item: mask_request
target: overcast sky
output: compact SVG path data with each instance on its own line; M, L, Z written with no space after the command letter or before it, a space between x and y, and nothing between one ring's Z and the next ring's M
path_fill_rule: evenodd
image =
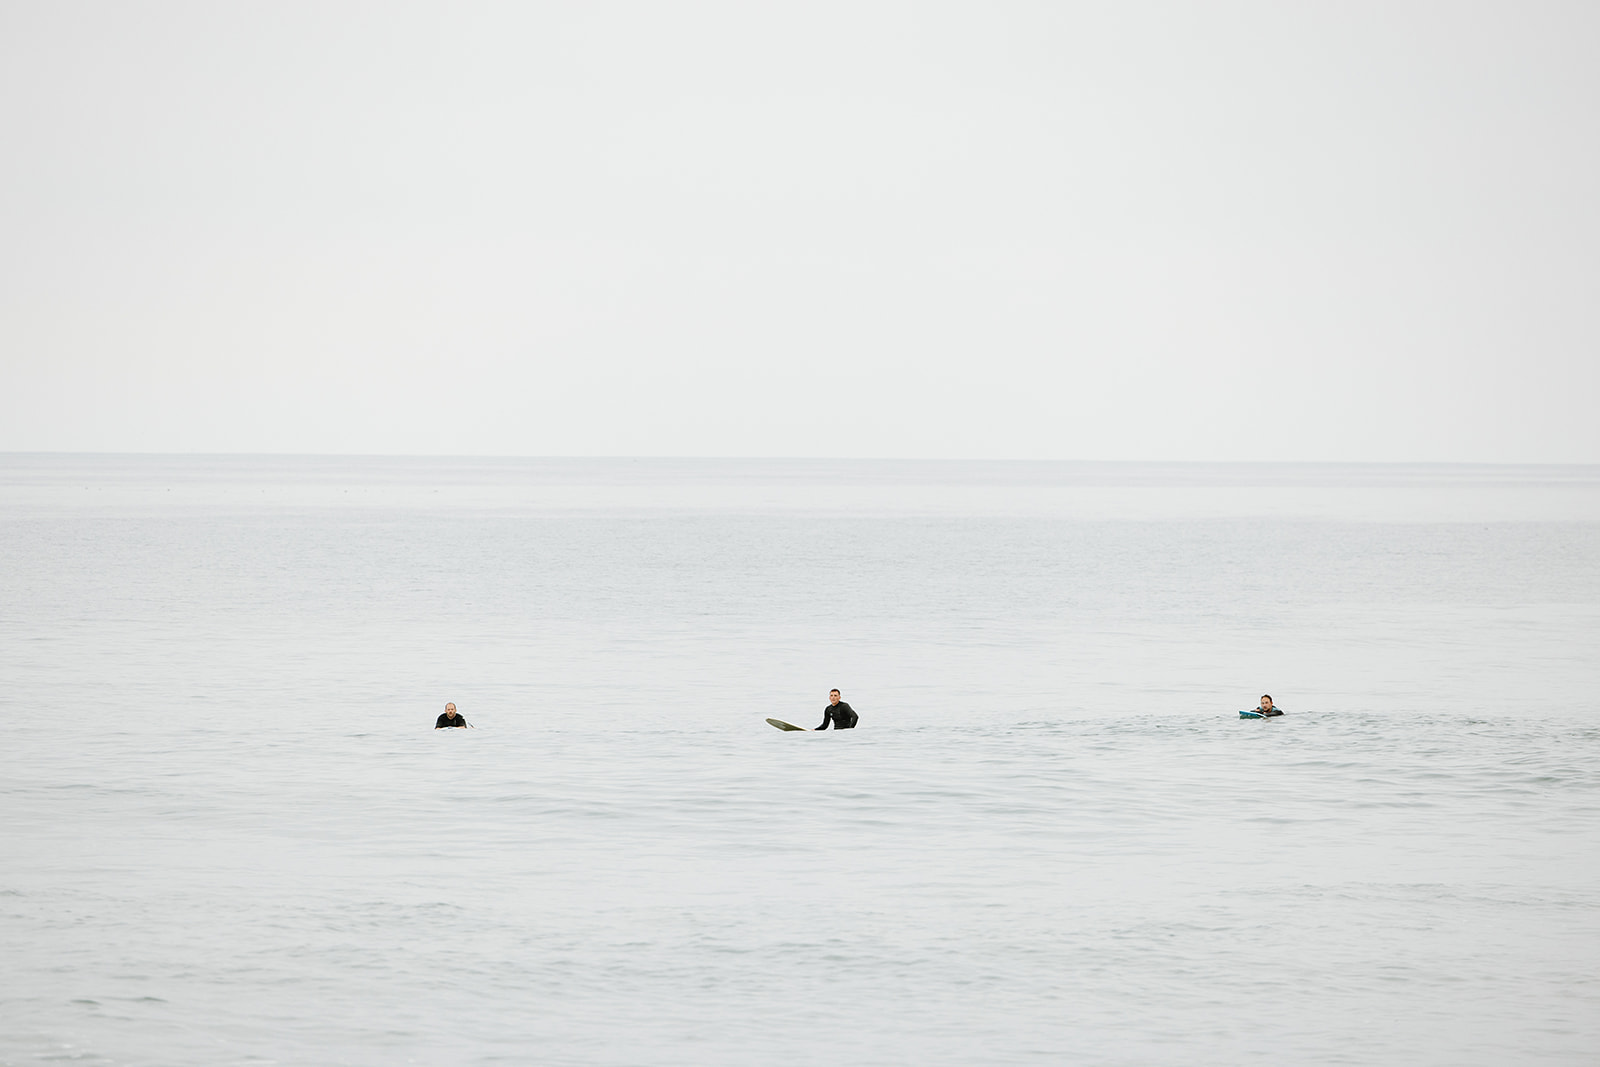
M1600 462L1600 3L767 4L23 3L0 1L0 450Z

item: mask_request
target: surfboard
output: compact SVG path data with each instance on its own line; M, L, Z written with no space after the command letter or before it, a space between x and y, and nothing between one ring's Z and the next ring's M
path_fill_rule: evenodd
M1260 712L1256 711L1241 710L1239 713L1240 718L1245 719L1259 719L1264 717Z
M775 728L786 731L807 731L807 728L799 726L774 718L767 718L766 721Z

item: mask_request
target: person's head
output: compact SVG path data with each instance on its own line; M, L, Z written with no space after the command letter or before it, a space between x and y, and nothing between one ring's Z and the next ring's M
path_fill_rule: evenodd
M1273 701L1271 695L1263 695L1260 699L1260 706L1264 709L1269 709L1273 707Z
M457 714L456 706L452 703L446 703L444 710L446 715L453 717Z
M829 692L830 703L835 704L840 703L841 694L838 689L834 689Z

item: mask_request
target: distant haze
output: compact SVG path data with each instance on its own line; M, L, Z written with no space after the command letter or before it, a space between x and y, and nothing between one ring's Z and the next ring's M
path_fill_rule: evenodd
M0 16L0 450L1600 462L1600 5L1589 3L760 4L12 3Z

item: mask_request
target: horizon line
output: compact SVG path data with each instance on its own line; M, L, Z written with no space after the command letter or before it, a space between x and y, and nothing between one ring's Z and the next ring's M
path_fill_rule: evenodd
M454 452L188 451L80 450L26 449L0 451L0 457L227 459L456 460L511 461L758 462L816 463L1002 464L1019 465L1134 466L1244 466L1267 467L1310 466L1336 467L1600 467L1600 460L1579 461L1574 460L1300 459L1094 459L1072 458L895 456L625 454L621 453L561 454Z

